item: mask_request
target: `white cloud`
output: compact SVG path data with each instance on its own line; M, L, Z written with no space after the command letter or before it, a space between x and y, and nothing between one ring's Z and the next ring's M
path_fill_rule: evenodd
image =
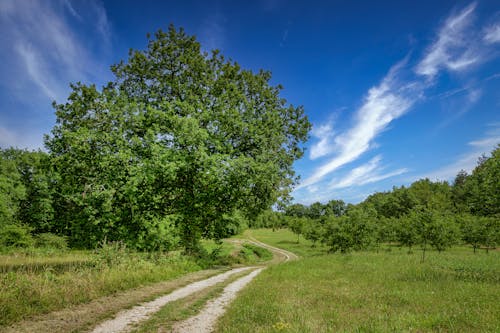
M96 29L99 33L104 42L106 47L109 47L111 40L111 26L107 16L106 10L100 2L89 2L97 18L95 22L96 24Z
M379 173L384 168L380 166L381 156L379 155L369 161L369 162L351 170L343 179L339 180L333 180L330 184L330 188L335 189L350 187L355 186L359 186L380 181L385 179L406 173L408 170L405 168L399 169L391 172L385 173Z
M3 0L0 9L0 27L4 36L2 42L9 43L14 48L3 50L0 54L3 63L0 67L0 71L15 71L16 79L20 81L24 91L18 94L22 98L33 94L32 82L48 99L55 99L61 102L65 99L70 81L86 81L95 72L100 70L101 66L93 57L88 50L90 45L85 36L80 35L66 17L66 13L71 14L70 18L81 17L76 11L69 1L54 2L42 1L25 1ZM96 18L92 23L100 33L102 41L101 45L108 45L110 30L105 10L100 3L93 1L89 3Z
M36 52L30 45L26 45L20 42L14 47L18 53L23 61L25 65L27 73L31 78L34 83L39 86L39 87L46 96L52 100L59 100L62 98L63 94L58 86L54 85L49 82L51 76L46 69L42 67L44 65L39 61L40 57Z
M474 103L478 101L482 95L482 93L481 89L477 88L478 89L473 89L469 90L467 97L469 103Z
M443 68L454 71L462 71L481 60L473 38L471 38L469 28L472 21L476 3L472 3L457 14L449 17L439 31L437 39L427 50L425 56L418 64L415 70L417 74L432 78Z
M417 65L413 74L408 72L405 68L408 58L395 65L378 86L372 87L369 91L360 109L356 112L353 126L346 131L335 136L327 131L332 128L329 124L318 127L317 133L312 134L320 140L312 146L310 155L311 159L338 153L326 163L320 166L298 186L298 189L310 186L320 181L326 176L341 167L358 159L362 154L376 146L374 139L387 128L391 122L405 114L423 95L426 90L434 85L435 81L431 79L444 69L452 71L462 71L486 59L485 46L477 43L470 37L479 35L478 29L471 28L476 3L472 3L457 13L449 16L438 31L436 41L429 46ZM463 91L468 91L467 100L467 107L478 101L481 96L482 92L479 88L466 87L446 93L445 98ZM462 112L453 117L461 116Z
M491 44L497 43L500 42L500 23L496 23L496 24L490 26L486 28L484 34L483 39L486 43Z
M86 83L104 84L111 76L108 67L109 63L107 51L110 47L111 29L104 7L99 0L88 0L84 5L68 0L49 1L39 0L18 1L14 0L0 0L0 44L11 46L0 49L0 87L8 98L1 101L0 110L0 147L15 146L22 148L39 148L43 146L43 133L48 133L53 125L54 119L51 101L55 100L60 103L65 101L70 90L69 83L78 81ZM21 125L18 119L27 119Z
M334 149L340 153L327 163L316 169L314 173L300 184L298 188L309 186L321 180L322 178L346 164L355 160L372 147L373 141L380 133L384 131L391 122L405 113L417 99L419 90L418 85L410 84L401 85L397 78L399 71L406 61L402 61L393 67L379 85L371 88L362 106L356 113L354 126L347 131L335 137L333 141ZM313 146L315 150L315 156L320 156L320 153L331 152L333 148L329 144L330 141L326 135L317 145Z
M331 140L334 136L333 127L331 123L327 123L323 125L314 126L311 133L313 137L314 137L320 140L312 146L310 152L310 158L315 159L329 154L333 151L334 147L331 142Z

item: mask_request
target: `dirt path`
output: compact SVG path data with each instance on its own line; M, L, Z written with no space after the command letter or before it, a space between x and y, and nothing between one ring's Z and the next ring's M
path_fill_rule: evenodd
M167 303L175 301L190 295L204 289L215 285L226 280L231 276L237 273L249 270L256 267L245 267L241 268L237 268L210 278L192 283L171 293L151 301L132 308L132 309L122 311L117 314L115 318L101 323L91 333L103 333L126 332L132 328L132 325L146 319L152 314L156 312Z
M173 326L173 332L178 333L208 333L213 331L217 320L225 311L225 307L233 301L237 297L237 293L247 285L254 278L265 268L260 268L253 271L249 274L239 279L225 287L223 293L215 299L209 301L199 314Z
M249 242L250 242L254 244L268 249L272 252L277 254L283 256L285 262L292 260L297 260L299 257L295 254L289 251L278 248L259 241L253 237L249 235Z
M228 279L231 275L255 268L257 267L245 267L235 269L198 282L193 283L152 301L118 313L114 319L103 322L94 329L91 333L102 333L127 332L131 330L134 324L144 320L168 303L185 297L224 281ZM174 325L173 331L177 333L205 333L212 332L219 317L225 312L225 308L237 297L237 293L255 278L264 268L261 267L242 277L226 286L220 296L208 302L199 314ZM275 255L271 263L285 262L298 259L298 256L291 252L265 244L250 236L247 240L231 240L238 243L245 242L249 242L270 250Z

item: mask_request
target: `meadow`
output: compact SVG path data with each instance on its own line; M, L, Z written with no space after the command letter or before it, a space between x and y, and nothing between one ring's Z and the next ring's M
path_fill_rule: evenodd
M260 248L255 248L251 245L228 243L219 244L205 239L202 243L206 255L199 257L184 256L180 251L172 251L168 253L154 252L139 252L130 250L117 243L104 244L99 248L93 251L34 249L5 251L0 256L0 331L6 326L24 320L79 304L87 303L105 296L113 296L120 292L173 280L189 273L211 268L202 276L215 274L232 266L252 264L267 259L272 255L268 252L263 254ZM158 288L147 295L139 296L149 298L158 294L165 293L164 289ZM143 301L139 298L130 303Z
M302 256L300 260L270 267L257 277L232 305L219 323L218 332L496 332L500 331L500 252L496 251L473 253L472 248L456 247L440 253L431 251L423 264L419 251L408 254L406 249L389 246L383 247L378 251L368 251L345 254L325 254L324 248L312 247L310 242L302 240L297 244L297 237L289 231L282 229L275 232L265 229L247 231L247 235L262 241L294 252Z

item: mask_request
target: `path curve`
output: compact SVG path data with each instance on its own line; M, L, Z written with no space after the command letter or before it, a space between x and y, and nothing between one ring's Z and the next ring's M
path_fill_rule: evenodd
M251 236L247 236L249 237L249 242L253 243L254 244L268 249L272 251L280 254L284 256L285 258L284 262L285 261L295 260L299 259L299 256L292 252L275 247L262 242L258 240Z
M134 307L130 309L119 312L113 319L102 322L91 333L108 333L129 332L133 327L133 325L148 318L168 303L181 299L204 289L215 285L226 280L231 276L238 273L253 269L252 272L226 286L220 296L212 300L208 301L206 305L200 313L186 320L174 325L174 332L179 333L204 333L212 332L218 319L225 311L225 307L229 304L237 297L237 293L255 278L265 267L257 267L252 266L248 267L236 268L226 272L207 279L195 282L149 302ZM250 235L245 241L267 249L283 257L285 262L299 258L296 254L264 243L259 241Z

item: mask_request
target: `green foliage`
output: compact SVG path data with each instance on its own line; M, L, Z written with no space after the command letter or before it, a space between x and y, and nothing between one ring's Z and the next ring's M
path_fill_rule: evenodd
M417 220L406 215L399 218L399 223L395 226L397 227L396 232L396 236L397 240L401 246L407 246L410 252L413 246L419 243L419 236L417 226Z
M49 162L49 156L45 153L38 151L29 152L29 151L10 148L11 149L0 150L0 226L2 222L13 223L20 223L28 225L32 227L34 232L45 232L54 231L51 182L55 179L55 175L50 171Z
M324 229L324 233L322 239L321 238L322 243L329 247L329 252L335 252L339 251L342 253L346 253L353 249L353 236L348 224L348 217L341 217L339 218L330 218L326 223Z
M26 189L21 180L21 176L16 166L16 161L12 157L12 149L8 150L4 150L0 149L0 227L15 222L15 218L19 210L19 202L26 197Z
M123 263L128 259L129 252L126 246L123 242L117 241L109 241L103 240L95 250L96 258L96 263L98 267L113 267Z
M103 239L120 240L147 248L141 238L150 240L149 235L161 235L162 217L175 215L181 243L189 251L195 250L200 236L218 238L237 231L241 221L235 216L237 210L246 216L256 215L262 210L270 207L278 198L287 196L294 181L293 162L303 154L300 144L306 139L310 126L302 108L289 105L279 96L281 87L270 85L271 74L263 70L256 73L243 69L236 63L227 60L216 51L204 53L195 38L171 26L166 32L158 31L149 42L145 51L131 51L129 59L112 67L116 79L100 91L94 86L75 84L66 104L55 105L57 123L46 143L60 177L57 183L56 217L66 228L72 245L90 248Z
M311 219L304 221L303 230L303 232L304 238L312 242L312 246L316 246L316 243L321 240L321 238L324 232L323 229L323 223L317 220L312 220Z
M290 230L297 235L297 243L299 243L300 237L303 233L304 225L306 224L307 220L306 218L294 217L288 217L287 220L287 225Z
M270 228L275 230L279 228L285 227L287 222L282 213L274 211L270 209L264 211L258 215L253 219L249 220L249 226L252 228Z
M290 205L285 208L285 215L295 217L306 217L310 219L325 219L331 216L341 216L345 214L347 207L345 203L341 200L331 200L325 204L318 202L313 203L309 207L301 204L294 204Z
M180 239L179 231L175 224L181 219L178 215L167 215L163 217L155 217L155 216L148 218L141 216L139 224L140 230L137 235L137 240L131 245L139 250L148 251L169 251L179 247Z
M42 234L37 234L35 237L35 246L39 248L44 248L60 250L67 250L68 248L68 243L67 238L66 236L62 236L56 235L52 233L40 233Z
M500 220L494 217L489 217L475 216L467 214L463 214L458 217L458 220L462 229L463 239L465 242L473 247L474 253L478 249L482 247L487 249L494 248L500 244Z
M375 235L376 226L373 222L373 218L369 212L358 208L359 209L352 209L347 215L340 217L331 217L326 223L324 229L324 233L321 241L330 248L330 252L337 252L346 253L352 250L364 250L375 244Z
M34 246L34 240L31 234L31 228L21 225L11 224L9 225L5 225L0 228L0 247L9 247L28 248Z
M499 184L500 174L500 144L491 154L490 158L484 157L480 158L478 165L473 171L470 176L458 175L456 181L456 196L460 204L460 208L475 215L490 216L500 218L500 188Z

